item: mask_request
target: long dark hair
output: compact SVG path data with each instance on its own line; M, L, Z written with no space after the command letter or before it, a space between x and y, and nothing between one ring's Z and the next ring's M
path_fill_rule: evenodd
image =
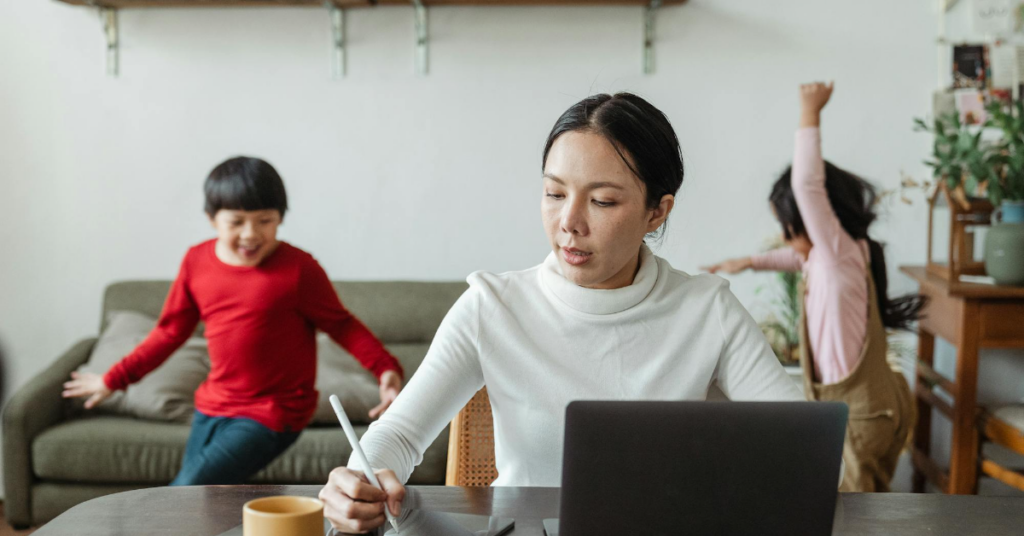
M655 209L665 194L676 195L683 181L684 175L683 162L678 138L665 114L642 98L633 94L624 92L613 95L601 94L588 97L573 105L559 117L548 136L542 157L542 170L546 162L547 156L556 139L564 133L575 131L588 131L596 133L609 140L624 162L645 187L647 209Z
M877 301L882 318L882 324L888 328L910 330L913 322L920 318L922 309L926 302L926 297L916 294L910 294L891 299L887 296L887 275L883 245L871 239L868 234L869 227L877 218L874 208L877 197L876 189L865 180L827 161L825 165L825 185L829 201L844 231L855 240L863 239L868 241L870 254L870 268L875 284ZM788 240L798 236L806 236L806 230L793 193L791 177L792 168L788 167L774 184L769 200Z

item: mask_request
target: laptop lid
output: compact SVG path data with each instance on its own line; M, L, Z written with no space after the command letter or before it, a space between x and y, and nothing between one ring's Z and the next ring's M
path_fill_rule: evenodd
M840 403L810 402L656 402L576 401L567 406L560 511L559 536L632 533L641 530L645 535L758 536L785 535L826 536L831 534L847 417L847 405Z

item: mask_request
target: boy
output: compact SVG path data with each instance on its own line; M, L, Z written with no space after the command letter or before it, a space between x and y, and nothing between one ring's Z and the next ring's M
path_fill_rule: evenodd
M218 237L190 248L168 295L156 329L132 352L103 375L73 373L63 392L64 397L87 397L85 408L93 408L116 390L123 389L156 368L193 333L200 319L205 322L211 363L210 373L195 395L196 410L181 470L171 485L239 484L260 470L291 445L308 422L317 405L315 329L323 330L379 378L381 402L371 413L372 418L382 414L401 390L403 369L367 328L343 307L324 271L311 255L275 237L288 205L283 182L273 166L258 158L235 157L215 167L205 182L205 210Z

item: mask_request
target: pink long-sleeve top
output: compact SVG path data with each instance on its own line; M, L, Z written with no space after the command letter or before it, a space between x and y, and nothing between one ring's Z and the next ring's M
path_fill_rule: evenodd
M806 260L789 248L778 249L751 258L755 270L802 271L806 289L804 309L817 380L825 384L839 383L857 367L865 341L868 317L868 291L866 277L869 260L869 248L866 240L856 240L844 231L829 201L825 185L825 167L821 152L820 132L816 126L797 130L791 176L794 196L809 239L813 245Z

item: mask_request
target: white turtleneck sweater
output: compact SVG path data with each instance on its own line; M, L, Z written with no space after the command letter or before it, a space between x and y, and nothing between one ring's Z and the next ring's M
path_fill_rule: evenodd
M553 253L541 265L523 271L500 274L477 272L468 277L469 288L450 310L437 332L425 359L395 402L360 440L372 467L391 469L405 483L427 447L476 392L486 384L493 411L498 478L494 485L525 486L560 486L565 407L574 400L704 400L713 381L731 400L796 401L804 400L796 384L783 370L753 319L728 289L728 282L711 275L691 276L675 269L644 246L637 278L630 286L611 290L585 289L564 278Z

